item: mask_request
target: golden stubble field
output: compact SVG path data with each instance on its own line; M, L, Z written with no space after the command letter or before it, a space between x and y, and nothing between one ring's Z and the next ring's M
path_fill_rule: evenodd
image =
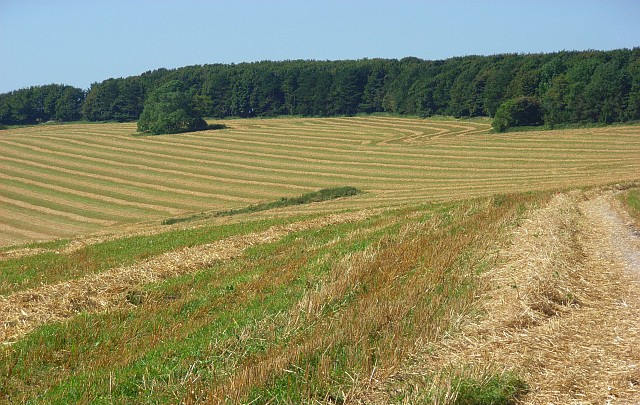
M353 208L386 207L412 203L431 202L510 192L586 186L640 179L640 125L567 130L492 134L487 120L424 119L369 116L345 118L292 118L225 120L226 129L166 136L136 136L135 123L81 124L37 126L0 131L0 246L83 235L141 222L158 222L162 219L197 212L236 208L329 187L354 186L367 193L356 197L286 209L288 213L327 212Z

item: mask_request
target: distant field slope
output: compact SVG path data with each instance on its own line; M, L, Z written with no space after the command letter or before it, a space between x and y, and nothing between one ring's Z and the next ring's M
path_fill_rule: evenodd
M619 126L602 128L489 135L489 121L433 120L368 116L351 118L300 118L225 120L227 129L186 134L148 137L135 136L135 124L78 124L28 127L0 131L0 246L81 235L123 224L162 219L196 212L238 208L330 187L351 186L366 192L360 196L293 208L294 212L331 211L339 209L390 206L408 203L446 200L506 192L588 185L638 179L640 175L640 126Z

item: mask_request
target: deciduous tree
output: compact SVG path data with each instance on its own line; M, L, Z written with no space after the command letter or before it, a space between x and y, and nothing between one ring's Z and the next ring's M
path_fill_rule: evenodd
M193 131L205 129L207 125L203 118L199 114L202 101L200 98L196 98L184 89L183 85L177 79L166 83L152 92L145 103L143 111L137 124L138 131L154 134L163 134Z
M531 97L521 97L509 100L500 105L494 117L492 124L493 128L499 132L503 132L512 127L519 126L533 126L542 124L542 109L538 99Z

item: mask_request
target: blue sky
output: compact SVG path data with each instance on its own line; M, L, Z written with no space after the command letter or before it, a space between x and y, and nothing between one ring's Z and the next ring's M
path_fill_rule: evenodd
M312 1L298 0L235 0L231 1L165 0L0 0L0 93L25 87L53 83L67 84L86 89L93 83L112 77L124 77L163 67L172 68L196 64L249 62L263 60L312 59L320 60L417 57L431 60L472 54L529 53L593 49L605 50L640 46L640 0L513 0L477 1L345 0Z

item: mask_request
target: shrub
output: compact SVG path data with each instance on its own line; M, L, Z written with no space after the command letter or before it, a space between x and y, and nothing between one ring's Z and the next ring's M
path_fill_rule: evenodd
M207 129L207 124L200 114L200 109L198 105L201 96L194 96L185 90L181 82L174 80L168 82L151 92L144 105L143 111L138 121L137 127L139 132L147 132L153 134L164 134L186 132Z
M493 128L499 132L504 132L511 127L522 126L535 126L543 124L543 113L540 101L534 97L521 97L509 100L503 103L497 110L492 123Z

